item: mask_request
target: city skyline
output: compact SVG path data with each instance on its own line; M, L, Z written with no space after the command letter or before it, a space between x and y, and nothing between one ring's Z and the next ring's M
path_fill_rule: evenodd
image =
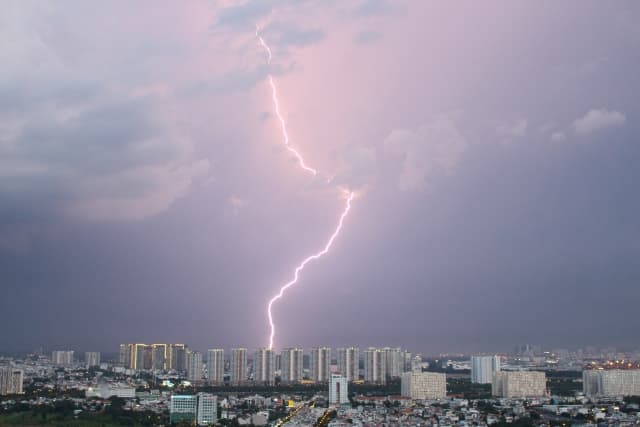
M2 329L0 354L46 349L117 353L120 343L188 343L193 366L212 348L245 349L238 359L252 358L255 349L271 347L267 303L307 257L324 253L301 271L300 281L273 308L277 334L273 349L328 347L358 346L362 358L369 347L405 347L422 354L507 352L523 342L570 350L586 345L637 349L637 303L640 298L640 204L635 183L640 181L639 106L634 88L640 63L640 4L634 1L557 3L490 1L482 5L374 0L319 3L282 1L90 3L73 0L64 3L8 1L0 21L0 262L3 295L0 313L15 326ZM347 205L352 208L338 238L328 241L343 217ZM378 371L392 352L370 360ZM319 173L305 173L301 157ZM284 135L299 156L282 144Z

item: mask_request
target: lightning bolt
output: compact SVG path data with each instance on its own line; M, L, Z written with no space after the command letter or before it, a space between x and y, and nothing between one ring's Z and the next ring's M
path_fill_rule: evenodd
M273 304L284 296L285 291L297 283L299 279L300 274L307 264L320 258L328 253L334 242L340 233L345 219L349 213L351 208L351 203L356 195L353 191L343 190L346 200L345 207L341 214L337 225L334 231L329 238L323 249L318 252L307 257L295 268L293 278L288 282L282 286L277 294L269 300L267 307L267 312L271 331L269 337L269 349L273 349L275 333L275 324L273 320L272 311ZM283 142L288 151L295 156L301 168L315 176L318 172L314 168L307 166L302 156L295 148L291 147L285 119L280 112L280 107L276 85L272 75L268 73L268 79L271 90L275 113L280 123L283 140ZM259 27L257 24L255 34L260 44L267 54L267 64L271 64L272 56L272 52L269 46L261 36ZM331 177L326 182L331 183Z

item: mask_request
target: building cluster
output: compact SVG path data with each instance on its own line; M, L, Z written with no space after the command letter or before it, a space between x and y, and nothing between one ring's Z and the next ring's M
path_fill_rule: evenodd
M257 348L251 355L246 348L231 348L229 358L225 358L225 350L220 348L209 349L205 354L189 349L185 344L152 344L133 343L120 345L119 356L119 364L126 369L141 371L173 371L184 372L187 379L193 382L219 386L225 384L236 385L258 384L268 386L273 385L277 382L293 384L308 381L319 383L327 383L334 372L345 377L349 382L362 380L367 383L383 385L390 379L399 379L401 374L421 365L422 359L400 348L367 348L362 353L358 347L346 347L337 349L336 359L333 359L332 349L328 347L312 347L307 355L302 348L296 347L285 348L278 352L269 348Z
M220 422L220 418L237 421L238 425L264 426L278 417L291 427L311 426L326 414L326 404L338 413L327 427L345 427L379 425L490 425L499 421L512 422L522 418L535 417L544 421L585 419L610 424L640 422L638 405L632 400L621 405L624 396L640 396L640 364L620 360L583 363L571 377L582 389L560 398L549 393L546 373L567 362L550 354L542 366L528 356L466 356L430 359L438 372L425 371L422 360L399 348L339 348L334 354L329 347L313 347L307 352L295 346L277 351L260 347L250 354L246 348L214 349L201 353L181 344L124 344L116 359L105 361L98 352L87 352L77 358L78 353L71 350L58 350L46 355L32 355L24 359L0 358L0 410L15 405L56 406L55 396L85 394L85 399L73 398L79 411L100 411L110 403L109 398L115 396L125 399L129 411L150 411L165 418L165 422L207 425ZM493 397L474 400L460 399L463 395L451 390L462 378L470 384L490 384ZM302 385L288 388L308 395L282 396L276 387L266 387L280 382ZM44 390L43 397L15 398L26 389L32 397L34 390ZM245 386L236 388L211 388L229 384ZM468 371L456 373L456 368L466 366ZM367 395L357 395L358 386L362 388ZM307 400L313 393L319 393L311 402ZM249 395L258 391L263 395Z

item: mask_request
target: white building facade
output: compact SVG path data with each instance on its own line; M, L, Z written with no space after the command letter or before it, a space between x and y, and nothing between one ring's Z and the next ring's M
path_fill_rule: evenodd
M446 397L446 375L442 373L426 372L414 372L406 372L401 375L401 395L416 400L441 399Z
M275 355L273 349L264 348L260 348L256 350L253 363L254 377L254 382L261 384L271 385L275 384Z
M329 380L329 405L340 405L344 404L349 403L348 392L348 382L346 377L342 375L332 374Z
M592 370L583 370L583 391L585 395L591 398L626 396L636 396L640 395L640 370L636 369L615 369L599 370L596 369Z
M346 378L348 382L354 381L359 379L359 348L355 347L347 347L345 348L339 348L337 352L337 360L339 373Z
M224 349L209 349L207 352L207 377L209 385L222 385L224 381Z
M310 365L311 363L310 370L311 380L318 382L325 382L329 381L331 357L331 349L328 347L315 347L311 349Z
M247 352L246 348L235 348L231 350L230 371L230 380L232 385L236 385L245 384L247 380Z
M298 382L302 380L303 360L303 350L300 348L288 348L281 351L281 379L283 382L292 383Z
M471 382L481 384L491 384L493 380L493 376L495 372L499 372L501 369L499 356L471 356Z
M537 371L503 371L494 373L492 384L492 395L500 397L511 398L538 397L546 395L546 373Z
M23 380L24 374L22 370L15 368L11 366L0 366L0 395L19 394L23 394Z
M196 419L197 425L202 426L207 426L214 425L217 420L217 399L214 395L207 393L197 393L197 406Z
M364 379L366 383L379 384L381 385L386 384L386 353L383 349L369 348L364 351Z

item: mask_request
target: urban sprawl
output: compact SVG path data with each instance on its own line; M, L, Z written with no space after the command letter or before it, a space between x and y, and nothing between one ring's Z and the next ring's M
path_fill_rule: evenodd
M540 346L518 346L511 354L443 355L428 357L399 348L343 348L313 347L307 353L301 348L286 348L279 351L261 347L250 353L246 348L210 349L205 352L194 351L184 344L152 344L133 343L120 345L118 353L104 359L100 352L86 352L80 356L72 350L56 350L46 354L39 352L22 356L0 357L0 424L41 424L71 421L79 425L194 425L304 427L546 425L640 425L640 351L621 352L611 348L598 349L593 347L571 351L564 349L545 350Z

